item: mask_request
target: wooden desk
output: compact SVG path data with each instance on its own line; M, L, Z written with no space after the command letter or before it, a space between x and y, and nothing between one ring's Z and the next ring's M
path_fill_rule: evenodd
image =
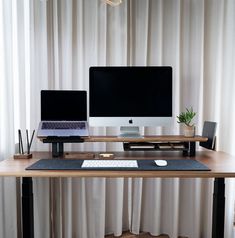
M33 152L33 159L20 159L16 160L12 159L5 160L0 162L0 176L27 177L114 177L157 177L161 178L165 177L192 178L206 178L235 177L235 158L227 154L222 152L208 151L201 151L196 153L198 154L192 158L204 164L209 167L212 171L86 171L38 171L27 170L24 169L33 163L42 158L51 158L51 153L47 152ZM166 159L182 159L181 153L175 152L146 152L114 152L115 158L120 159ZM95 156L98 157L98 151Z
M121 171L76 171L27 171L24 169L41 158L50 158L51 154L47 152L35 152L33 155L33 159L24 159L18 160L10 159L0 162L0 176L23 177L22 191L26 193L26 200L23 201L25 208L26 217L23 216L23 224L24 238L28 237L33 238L33 211L32 200L33 202L32 193L32 177L113 177L111 178L120 177L128 177L155 178L153 177L162 178L168 177L183 178L215 178L214 189L213 212L213 225L212 238L224 238L224 207L225 203L224 194L225 187L224 182L224 178L235 177L235 159L234 157L222 152L206 151L201 151L193 158L209 167L212 171ZM153 152L114 152L117 159L157 159L182 159L182 154L174 152L169 153Z

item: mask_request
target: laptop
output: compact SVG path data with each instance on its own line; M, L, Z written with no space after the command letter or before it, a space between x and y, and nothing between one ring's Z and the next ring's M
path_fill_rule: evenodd
M88 124L87 119L87 95L86 91L68 90L41 90L41 121L38 128L37 136L42 138L50 136L66 137L71 136L89 136Z

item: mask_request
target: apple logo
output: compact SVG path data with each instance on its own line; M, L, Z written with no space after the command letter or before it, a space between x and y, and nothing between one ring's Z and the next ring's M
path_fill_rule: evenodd
M129 121L129 124L133 124L133 120L131 118Z

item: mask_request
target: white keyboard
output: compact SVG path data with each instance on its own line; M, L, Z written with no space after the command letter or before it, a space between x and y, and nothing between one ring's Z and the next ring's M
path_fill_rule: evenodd
M84 160L81 167L84 168L138 168L138 165L136 160Z

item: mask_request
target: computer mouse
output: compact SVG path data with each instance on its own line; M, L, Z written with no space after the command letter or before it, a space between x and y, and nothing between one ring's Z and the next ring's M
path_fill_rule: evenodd
M156 165L159 166L166 166L167 165L167 161L165 160L155 160Z

